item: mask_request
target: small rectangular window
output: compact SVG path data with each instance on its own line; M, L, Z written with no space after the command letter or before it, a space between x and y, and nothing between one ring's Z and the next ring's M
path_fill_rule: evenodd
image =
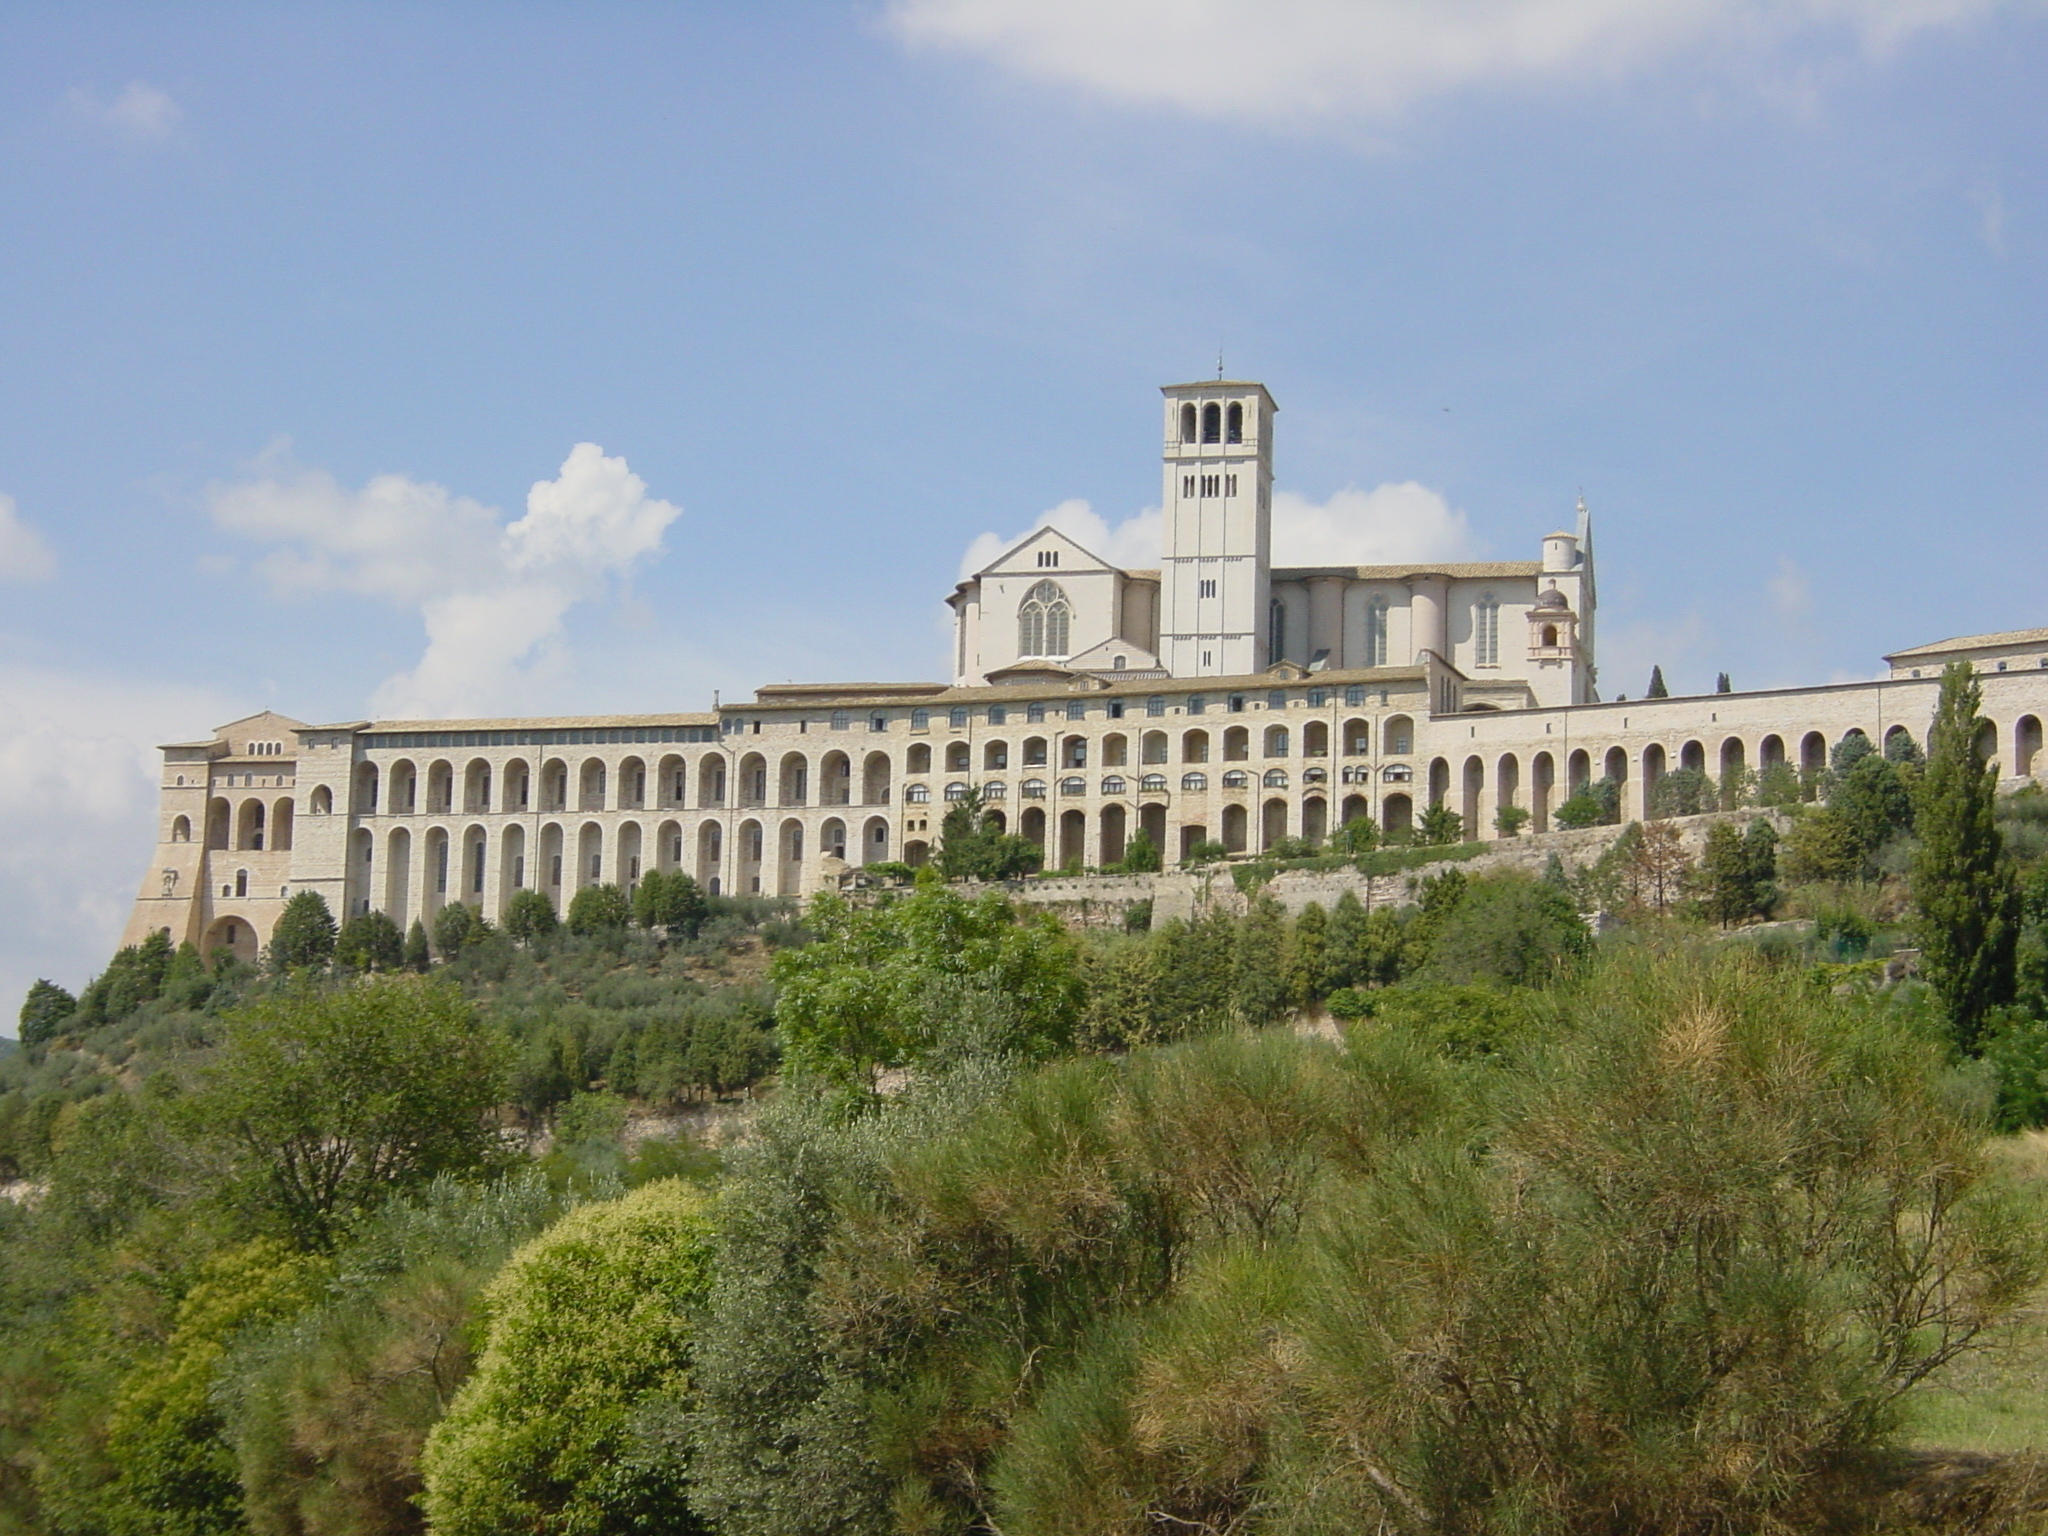
M1344 703L1348 707L1362 707L1364 703L1364 689L1362 685L1353 684L1346 687Z
M949 723L951 728L956 729L965 728L968 722L968 709L964 706L953 706L949 712Z
M994 704L988 707L987 717L988 723L993 726L1005 725L1007 721L1007 711L1005 706L1000 704Z
M1039 723L1045 720L1045 705L1040 702L1033 702L1027 705L1027 721L1031 723Z
M1233 713L1244 712L1246 705L1246 696L1240 693L1228 695L1228 711Z
M1286 705L1286 696L1283 690L1273 690L1268 693L1267 704L1268 709L1284 709Z
M1119 699L1109 701L1107 705L1107 716L1111 719L1123 719L1125 709L1125 701Z
M885 715L877 713L870 717L869 726L870 731L877 733L885 732L887 728L887 720Z
M1084 701L1074 700L1068 703L1066 709L1066 718L1071 721L1080 721L1086 719L1086 706Z
M850 720L849 712L844 710L833 711L831 718L831 728L836 731L843 731L849 728Z
M1321 708L1325 706L1328 700L1327 690L1318 688L1309 690L1307 698L1308 706L1312 708Z
M930 713L928 709L918 708L911 711L911 729L915 732L922 732L929 729Z
M1188 696L1186 705L1189 715L1199 715L1205 713L1206 703L1203 695L1198 694Z
M1217 596L1217 583L1215 579L1200 579L1198 587L1198 596L1202 598L1213 598Z
M1152 696L1147 699L1146 713L1148 717L1156 718L1164 716L1166 712L1166 700L1160 696Z

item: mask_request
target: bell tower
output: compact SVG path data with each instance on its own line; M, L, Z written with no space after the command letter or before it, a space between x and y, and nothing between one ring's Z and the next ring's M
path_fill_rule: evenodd
M1164 386L1163 543L1158 657L1174 677L1243 675L1270 665L1270 531L1272 422L1277 408L1262 383L1219 380Z

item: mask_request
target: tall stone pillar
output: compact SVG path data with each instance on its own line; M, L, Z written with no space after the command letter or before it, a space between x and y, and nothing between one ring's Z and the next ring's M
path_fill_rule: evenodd
M1446 613L1449 578L1435 574L1417 574L1406 579L1410 594L1410 616L1413 659L1418 661L1423 652L1431 652L1446 660L1450 660L1446 632Z

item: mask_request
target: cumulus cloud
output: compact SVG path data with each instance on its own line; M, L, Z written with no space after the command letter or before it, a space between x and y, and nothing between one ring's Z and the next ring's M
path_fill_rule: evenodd
M20 518L15 499L0 493L0 580L29 581L48 579L55 572L55 559L47 544L37 530Z
M154 845L160 743L194 738L214 724L251 712L249 706L203 689L132 676L105 676L30 662L0 661L0 1004L0 1027L12 1029L13 1007L38 975L75 989L105 964L120 935Z
M888 23L906 44L972 53L1025 76L1073 86L1119 102L1177 108L1206 116L1277 122L1390 116L1434 95L1521 80L1623 74L1680 55L1755 53L1803 34L1817 34L1866 52L1879 51L1920 30L1957 24L2025 0L1265 0L1253 7L1238 0L893 0Z
M373 597L419 611L426 633L426 647L416 667L385 680L371 702L374 712L390 718L475 715L519 708L538 680L561 670L564 621L574 606L603 598L644 559L656 553L679 507L649 496L644 481L593 443L574 446L555 479L537 482L528 493L525 515L507 524L495 509L434 484L388 474L352 490L326 472L296 466L283 445L269 451L242 482L212 487L208 502L219 526L272 547L256 565L278 597L337 591Z
M1395 563L1475 558L1481 552L1463 512L1451 507L1440 493L1412 481L1383 484L1369 491L1348 487L1320 503L1291 492L1275 492L1272 509L1273 558L1276 565L1298 566ZM1074 499L1043 512L1029 528L1009 538L987 531L972 541L961 560L962 579L983 568L1038 527L1053 526L1116 567L1156 568L1162 552L1163 512L1150 507L1112 526L1084 500Z
M77 87L66 94L66 104L74 116L109 129L134 142L160 142L170 138L183 120L183 110L165 90L136 80L110 101Z
M1785 620L1801 620L1811 611L1812 599L1810 584L1802 569L1788 557L1780 557L1776 573L1765 584L1774 609Z

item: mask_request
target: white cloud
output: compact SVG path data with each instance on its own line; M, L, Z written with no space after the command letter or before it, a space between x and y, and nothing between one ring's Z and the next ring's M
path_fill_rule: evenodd
M1462 512L1451 507L1441 494L1413 481L1383 484L1369 491L1346 487L1321 504L1285 490L1273 494L1273 558L1275 565L1304 566L1471 559L1481 552ZM983 568L1037 527L1054 526L1113 565L1125 568L1156 568L1162 555L1163 513L1150 507L1112 526L1084 500L1068 500L1041 514L1026 531L1007 537L985 531L970 544L959 567L962 579Z
M94 93L76 87L66 95L66 103L74 115L105 127L136 142L161 142L172 137L184 117L183 110L166 91L136 80L111 101L104 101Z
M14 1008L34 978L45 975L74 990L105 964L121 934L154 841L160 742L193 738L214 724L249 712L248 708L202 689L129 676L111 677L10 660L0 664L0 1008L0 1029L11 1033Z
M1788 557L1780 557L1777 572L1766 582L1766 589L1776 611L1781 618L1790 621L1802 620L1812 609L1811 586L1801 568Z
M2002 191L1997 185L1986 181L1973 187L1968 195L1978 214L1979 235L1987 249L1994 255L2002 259L2008 254L2005 235L2007 209Z
M416 667L385 680L372 701L373 711L388 717L479 715L528 707L536 684L564 669L563 623L574 606L605 597L642 560L660 550L663 534L681 509L647 495L645 482L595 444L580 443L570 452L557 477L531 487L524 516L506 525L491 507L406 476L384 475L353 491L325 472L296 467L282 444L263 455L246 481L212 488L208 499L219 526L274 547L256 565L279 597L335 591L375 597L419 611L428 643Z
M2029 0L1263 0L1255 7L1238 0L893 0L888 25L908 44L977 54L1020 74L1080 88L1118 102L1173 107L1206 116L1277 122L1386 117L1440 93L1523 80L1621 74L1681 55L1753 53L1802 34L1816 34L1871 53L1927 28L1955 24Z
M34 527L20 519L15 499L0 493L0 580L31 581L47 579L55 573L55 559L46 542Z

